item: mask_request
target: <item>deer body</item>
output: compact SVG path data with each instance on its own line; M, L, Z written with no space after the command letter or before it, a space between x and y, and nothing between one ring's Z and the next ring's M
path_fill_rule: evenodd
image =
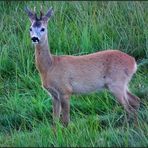
M126 54L116 50L106 50L108 51L103 51L88 55L80 56L53 56L52 58L52 62L47 65L48 61L48 60L44 62L47 64L42 64L42 68L40 65L42 60L41 60L40 61L38 57L38 62L36 64L41 75L43 85L45 88L48 87L53 84L61 90L60 86L63 87L68 87L71 89L71 93L88 93L90 92L99 90L107 86L112 83L119 83L119 81L122 85L124 80L126 84L127 84L132 76L136 70L136 64L134 58L133 58ZM47 54L42 58L40 58L45 60L45 56L49 55ZM46 71L42 72L42 70L44 67ZM46 72L46 77L45 75Z
M134 112L135 113L139 106L139 98L129 92L128 88L128 84L133 75L136 71L137 65L134 58L120 51L116 50L111 50L101 51L96 53L80 56L57 56L51 55L50 50L48 44L47 32L43 35L39 36L35 36L31 33L32 40L36 42L36 41L40 41L35 45L36 50L35 53L36 62L36 66L39 71L41 78L43 87L52 95L53 99L53 115L54 119L60 117L60 112L62 115L61 119L66 126L69 121L69 116L70 106L69 99L72 94L88 93L101 90L101 89L105 88L109 89L118 100L123 106L128 113ZM36 29L40 25L34 25L40 23L36 21L40 21L41 24L40 27L43 26L47 29L47 18L52 14L50 9L47 14L40 20L36 20L33 17L34 14L31 15L31 11L28 10L28 14L32 22L32 26Z

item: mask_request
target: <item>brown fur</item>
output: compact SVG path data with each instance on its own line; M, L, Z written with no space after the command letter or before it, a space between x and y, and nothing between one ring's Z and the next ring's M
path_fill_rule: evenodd
M52 95L54 99L54 104L53 102L54 107L53 112L54 116L60 117L61 107L62 109L62 117L63 123L67 125L69 121L69 112L70 108L69 103L69 99L71 94L83 93L87 93L105 88L105 86L116 96L118 100L124 107L129 114L135 110L137 110L139 106L139 98L133 95L128 91L127 92L128 87L128 83L135 72L136 71L135 67L136 63L134 58L120 51L115 50L111 50L103 51L92 54L81 56L52 56L48 50L43 47L38 51L38 44L36 47L36 58L37 60L36 65L40 73L42 81L43 87ZM130 109L133 108L134 110Z
M133 75L136 71L137 66L134 58L120 51L116 50L109 50L98 52L92 54L81 56L57 56L51 55L48 44L47 31L44 36L40 39L40 43L36 44L36 50L35 54L36 60L36 66L39 71L41 78L43 87L52 95L53 99L53 115L54 121L60 117L60 113L62 114L61 118L64 125L68 125L70 114L69 116L70 106L69 99L72 94L88 93L98 91L105 88L108 88L123 106L130 115L133 111L135 113L139 106L139 98L135 96L128 91L128 84ZM45 20L41 26L44 25L46 29L47 27ZM35 23L33 20L31 22Z

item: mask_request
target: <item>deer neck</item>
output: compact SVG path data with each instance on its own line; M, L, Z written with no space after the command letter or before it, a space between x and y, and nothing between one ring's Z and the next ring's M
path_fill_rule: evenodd
M47 39L45 40L43 41L45 42L36 45L35 48L35 54L36 66L40 73L42 75L46 74L50 67L51 67L52 63L53 59L52 61L52 56L50 52L48 43L48 39Z

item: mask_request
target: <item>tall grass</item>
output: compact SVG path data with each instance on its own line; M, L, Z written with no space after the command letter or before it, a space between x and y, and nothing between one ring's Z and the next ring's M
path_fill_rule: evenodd
M109 2L71 1L72 2L64 1L54 2L48 1L30 1L28 2L16 1L4 2L0 2L0 30L1 34L0 41L0 124L0 146L86 146L148 146L148 100L148 48L148 2L134 2L130 1L122 2ZM56 136L51 129L52 113L52 105L51 98L42 90L39 76L34 63L34 49L29 36L29 29L30 23L28 18L24 11L24 5L33 8L35 5L38 13L38 15L41 3L46 12L51 5L54 10L54 15L49 22L48 29L50 46L52 54L59 55L80 55L92 53L98 51L110 49L118 49L135 57L138 63L138 71L134 76L130 85L130 89L141 98L141 106L139 112L139 124L136 129L132 124L123 123L125 113L123 109L109 92L104 91L83 96L72 96L71 101L71 121L69 127L65 129L59 124Z

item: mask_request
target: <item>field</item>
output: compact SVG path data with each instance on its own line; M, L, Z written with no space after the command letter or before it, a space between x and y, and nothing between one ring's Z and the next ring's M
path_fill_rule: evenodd
M0 89L0 146L34 146L38 147L55 146L72 146L99 147L104 146L108 147L115 146L119 146L148 147L148 8L148 2L133 1L105 2L73 1L69 2L33 1L26 2L20 1L15 2L1 1L0 4ZM41 87L40 77L35 66L34 55L34 48L29 35L30 22L24 10L25 5L32 9L36 6L36 11L39 13L41 3L45 11L52 6L54 10L54 15L49 22L48 27L48 34L50 46L52 54L59 55L82 55L109 49L117 49L134 56L138 64L138 68L137 72L132 79L129 86L130 90L141 99L141 104L138 113L138 127L134 127L133 122L129 123L123 122L126 115L124 110L111 93L106 90L100 92L87 95L79 95L71 97L71 120L69 126L64 129L60 123L58 126L56 136L53 132L51 124L52 122L52 101L50 97Z

